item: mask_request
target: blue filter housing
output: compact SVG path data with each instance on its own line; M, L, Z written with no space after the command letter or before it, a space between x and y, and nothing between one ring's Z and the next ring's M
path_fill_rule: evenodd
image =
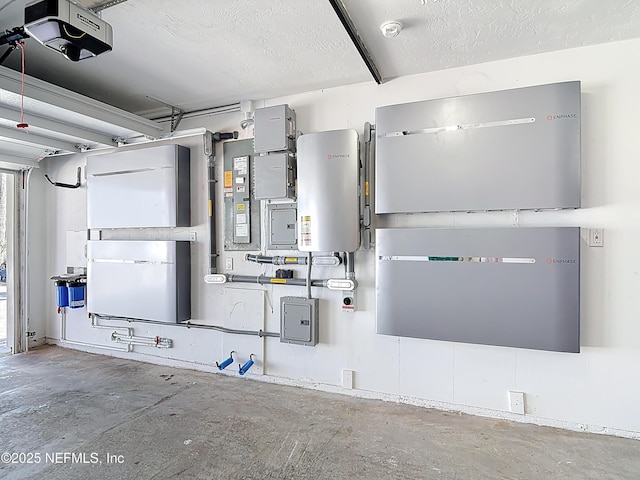
M57 307L65 307L69 306L69 291L67 286L67 282L62 280L57 280L59 281L55 281L56 294L57 300Z
M81 308L85 306L85 287L84 283L78 282L68 282L68 303L71 308Z

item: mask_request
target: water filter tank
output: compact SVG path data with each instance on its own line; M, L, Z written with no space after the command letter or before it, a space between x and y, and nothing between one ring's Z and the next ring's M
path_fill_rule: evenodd
M352 252L358 249L360 242L359 177L359 143L357 131L350 129L312 133L300 136L297 145L298 205L298 250L308 252Z
M69 306L69 291L67 286L67 282L64 280L56 280L55 282L56 294L57 306L61 308Z

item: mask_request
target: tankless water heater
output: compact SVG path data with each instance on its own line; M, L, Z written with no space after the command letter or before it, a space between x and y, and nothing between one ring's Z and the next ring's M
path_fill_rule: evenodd
M352 252L358 249L360 242L359 227L360 223L359 202L359 143L357 131L350 129L305 134L299 137L297 145L298 205L298 250L309 252Z

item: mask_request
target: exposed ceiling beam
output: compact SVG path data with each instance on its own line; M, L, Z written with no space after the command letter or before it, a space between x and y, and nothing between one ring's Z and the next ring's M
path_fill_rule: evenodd
M329 0L330 3L361 57L377 84L381 84L383 79L373 59L366 46L358 34L356 29L344 5L341 0Z
M105 128L110 125L155 138L159 138L165 129L157 123L125 111L97 101L31 77L25 77L25 97L52 106L71 111L78 115L82 115L90 119L96 119L106 124ZM4 90L17 96L21 94L22 86L20 74L3 67L0 71L0 90Z
M70 125L28 112L24 115L30 126L36 127L77 138L94 143L107 146L115 146L116 144L112 137L81 128L81 127ZM22 121L21 115L19 111L6 107L0 106L0 118L10 120L18 123Z
M11 155L0 153L0 168L8 165L14 165L32 167L38 168L39 164L36 160L29 158Z
M49 147L58 150L62 150L70 152L79 152L81 151L75 143L50 138L39 135L5 127L0 127L0 137L6 138L31 145L37 145L45 147Z

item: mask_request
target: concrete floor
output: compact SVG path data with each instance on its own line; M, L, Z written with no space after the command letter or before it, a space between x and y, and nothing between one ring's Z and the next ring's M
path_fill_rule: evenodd
M152 365L73 351L57 347L48 347L0 359L0 452L28 454L8 460L33 462L25 464L0 464L0 478L15 479L257 479L361 479L640 479L640 441L527 425L262 383L246 379Z

